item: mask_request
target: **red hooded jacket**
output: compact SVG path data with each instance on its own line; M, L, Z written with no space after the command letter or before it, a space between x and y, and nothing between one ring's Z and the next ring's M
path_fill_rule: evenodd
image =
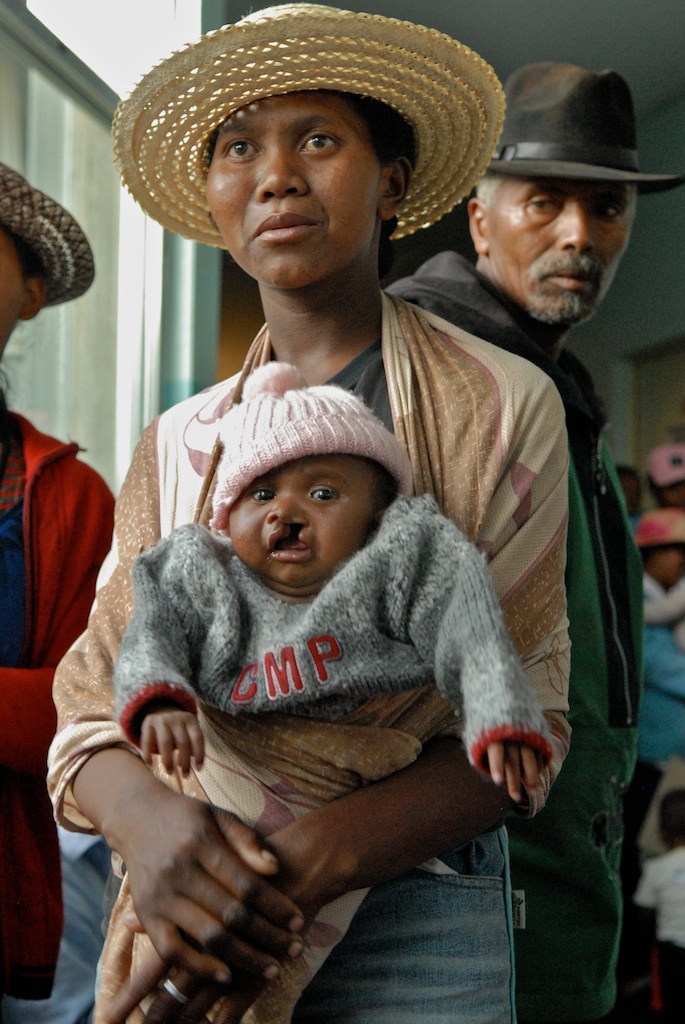
M114 499L105 483L95 471L77 459L78 445L62 443L41 433L21 416L12 415L20 429L26 468L23 522L26 569L25 643L19 668L0 667L0 979L2 992L23 998L46 998L50 993L61 933L62 914L58 840L45 784L47 751L56 727L56 715L51 693L55 667L74 640L83 632L93 600L97 573L111 543Z

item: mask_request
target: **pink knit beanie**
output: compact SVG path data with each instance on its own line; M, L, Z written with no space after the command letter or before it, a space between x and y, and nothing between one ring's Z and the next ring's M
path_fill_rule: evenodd
M374 460L386 469L396 482L399 494L407 495L413 492L413 474L406 450L364 403L349 391L334 385L308 386L297 368L286 363L272 362L255 370L245 381L242 401L228 410L221 422L220 435L224 450L219 466L210 527L219 530L227 529L229 509L246 487L258 477L286 463L306 456L330 454L347 454Z
M685 481L685 444L679 443L664 443L651 450L647 460L647 473L653 484L657 487L667 487Z

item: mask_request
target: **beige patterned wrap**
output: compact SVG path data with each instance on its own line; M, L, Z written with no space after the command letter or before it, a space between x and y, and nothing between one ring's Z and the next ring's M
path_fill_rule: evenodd
M382 348L396 433L409 449L417 493L432 491L443 509L486 552L510 632L550 721L554 755L526 812L538 812L568 749L569 729L565 719L569 656L564 583L567 449L563 410L555 388L539 370L398 299L384 296ZM217 385L162 415L142 436L117 506L115 547L102 571L98 597L87 630L58 667L55 688L60 727L50 752L49 785L58 820L68 827L89 831L91 825L75 804L70 783L91 753L112 745L128 746L112 714L111 668L133 604L129 567L138 553L179 524L192 521L207 499L206 477L220 418L252 368L270 359L269 335L264 328L251 347L241 378ZM341 722L324 723L278 714L230 717L202 708L208 756L201 773L186 780L159 772L159 777L189 794L231 809L266 836L315 806L412 763L428 738L456 730L453 708L431 686L409 693L374 698ZM245 1024L280 1024L288 1019L301 988L343 933L364 894L357 891L326 907L309 931L307 955L284 970L244 1018ZM120 921L130 899L125 881L107 938L98 1008L117 990L145 949L146 937L133 937ZM143 1021L141 1009L129 1021Z

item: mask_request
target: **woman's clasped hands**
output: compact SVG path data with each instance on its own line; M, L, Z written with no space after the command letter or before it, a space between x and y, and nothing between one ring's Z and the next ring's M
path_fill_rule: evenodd
M130 930L147 933L154 948L123 990L117 993L103 1016L107 1024L123 1024L143 999L154 994L144 1018L152 1024L199 1022L221 996L229 996L215 1020L223 1024L239 1020L267 982L278 976L282 959L302 953L305 917L293 900L278 889L271 879L280 871L277 858L254 833L233 815L221 809L177 793L163 786L156 792L154 804L142 800L147 820L136 827L134 813L119 846L125 863L135 912L124 919Z

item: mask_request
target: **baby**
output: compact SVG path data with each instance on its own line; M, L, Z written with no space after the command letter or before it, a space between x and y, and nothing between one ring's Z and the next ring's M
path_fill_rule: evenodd
M634 535L637 546L641 549L646 573L659 587L650 585L644 604L644 621L646 626L670 626L678 649L685 653L685 585L682 580L685 567L685 513L681 508L665 507L645 512L637 522Z
M659 972L663 1003L664 1021L673 1024L683 1020L683 972L685 968L685 788L670 790L663 798L659 806L659 826L661 835L669 849L667 853L647 860L634 899L635 904L644 909L651 931L655 932L658 946Z
M133 570L136 610L120 649L114 677L117 713L128 738L139 745L148 764L157 753L167 771L202 766L206 751L196 711L242 719L259 717L281 729L284 714L291 730L304 720L340 723L371 698L435 684L456 710L456 722L472 765L506 786L513 800L522 801L522 785L532 786L552 755L546 719L506 631L484 557L450 520L441 514L432 496L412 497L413 475L405 449L358 398L337 386L308 387L296 368L274 362L255 371L246 381L242 401L227 412L220 425L223 451L209 530L196 524L180 527L138 558ZM307 949L300 989L331 949ZM299 991L292 990L285 1014L271 1006L264 1020L288 1020ZM245 807L235 809L245 821Z

